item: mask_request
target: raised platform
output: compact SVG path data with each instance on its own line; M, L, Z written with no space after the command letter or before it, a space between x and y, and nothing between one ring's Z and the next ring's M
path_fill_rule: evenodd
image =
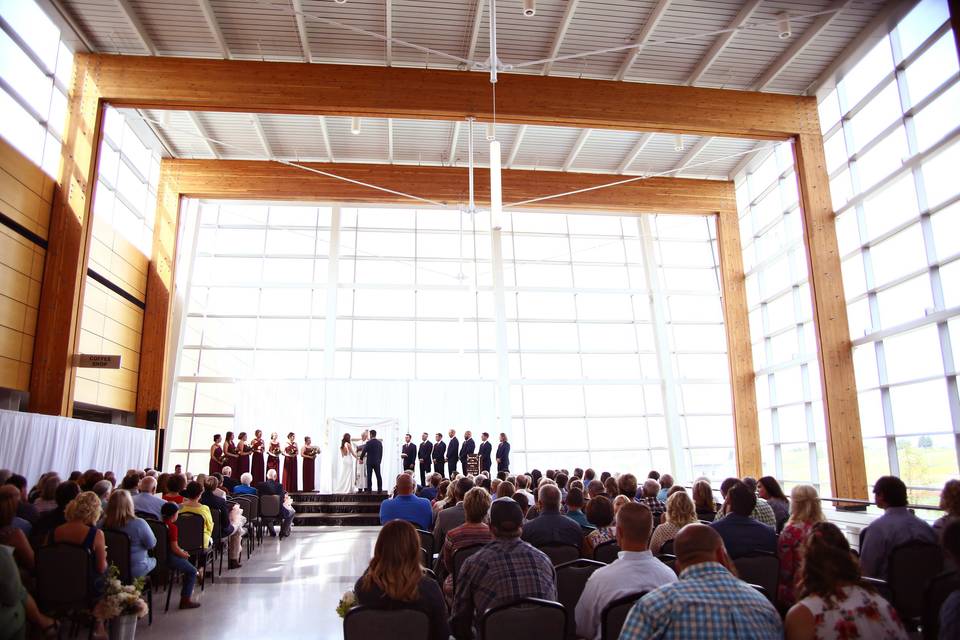
M372 526L379 525L379 515L380 503L389 497L386 492L380 492L340 494L323 494L316 492L292 492L291 495L296 513L293 524L304 526Z

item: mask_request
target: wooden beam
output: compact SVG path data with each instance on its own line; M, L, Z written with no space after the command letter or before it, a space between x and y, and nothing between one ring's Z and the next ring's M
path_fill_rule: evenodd
M68 416L72 415L75 374L73 355L77 352L87 266L92 232L92 205L102 130L103 107L96 81L96 69L91 67L89 59L75 59L71 87L68 100L68 115L63 140L60 174L50 217L47 251L40 297L31 376L29 408L31 412Z
M797 135L794 146L795 161L803 223L819 363L823 402L826 422L831 488L834 496L861 499L868 499L865 464L846 304L841 276L841 267L822 138L819 134L806 134Z
M310 65L275 62L81 54L96 70L103 99L119 107L168 109L194 111L220 111L457 120L472 116L483 122L494 121L488 78L482 74L457 71L336 65ZM808 97L691 87L510 74L501 74L497 87L497 120L505 123L661 132L784 140L797 133L819 133L814 98Z
M737 209L735 205L720 211L717 217L717 236L722 288L722 298L727 344L731 391L732 395L737 475L758 477L762 476L761 451L755 383L755 372L752 355L749 320Z
M281 163L264 161L164 159L162 165L170 175L176 175L179 192L183 196L218 199L259 199L289 201L300 200L379 204L415 204L410 199L320 175ZM670 178L649 178L614 187L584 192L531 205L538 209L700 214L713 214L723 206L736 206L731 183L724 181ZM462 167L417 166L412 165L301 163L306 166L348 178L414 194L453 206L467 202L467 169ZM611 182L616 178L604 175L553 171L503 170L503 201L507 204L556 193L593 187ZM476 199L479 204L489 204L489 180L486 169L475 169Z

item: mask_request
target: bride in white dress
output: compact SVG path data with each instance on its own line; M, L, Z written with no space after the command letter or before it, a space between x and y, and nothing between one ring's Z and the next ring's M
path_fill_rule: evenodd
M339 452L340 452L339 475L335 493L341 493L343 494L352 493L356 490L355 481L355 460L357 456L352 443L351 438L349 433L344 433Z

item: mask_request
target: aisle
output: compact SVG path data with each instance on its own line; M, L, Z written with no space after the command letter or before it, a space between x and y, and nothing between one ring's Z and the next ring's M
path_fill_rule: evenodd
M279 544L276 538L265 538L263 544L239 570L224 571L214 586L207 582L206 591L198 597L203 606L195 610L181 611L176 608L179 585L175 584L169 613L163 613L163 600L158 593L154 598L154 624L149 628L145 617L137 628L137 638L142 640L184 638L222 639L251 637L274 638L342 638L342 625L335 608L343 592L351 588L366 566L372 554L379 527L295 527L293 535Z

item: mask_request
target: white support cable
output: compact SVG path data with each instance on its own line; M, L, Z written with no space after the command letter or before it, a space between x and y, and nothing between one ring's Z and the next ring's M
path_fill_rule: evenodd
M550 51L550 57L558 56L562 45L563 41L575 14L579 0L568 0L564 15L556 32ZM551 62L546 63L541 71L541 75L546 76L551 74L553 63Z
M654 133L642 133L630 152L623 158L617 169L617 173L624 174L635 161L640 154L650 142L653 138Z
M153 56L157 55L157 49L136 12L134 8L130 5L129 0L116 0L121 11L137 35L143 46L147 50L149 54Z
M514 163L519 152L525 135L529 126L524 124L519 126L516 132L505 166L507 169L512 168L513 163Z
M617 186L651 178L667 176L677 172L677 169L671 169L666 171L638 176L617 181L556 194L534 198L517 202L505 204L503 208L511 208L523 206L530 204L596 190ZM689 165L685 168L692 168L726 160L731 158L738 157L760 151L769 147L765 146L749 150L728 155L723 157Z
M728 174L728 179L733 180L739 173L747 168L758 156L753 155L745 155L730 171ZM761 147L767 149L773 149L772 145L761 143L756 143L753 148L755 150L760 150Z
M800 37L794 40L788 49L782 52L761 74L750 86L750 91L764 91L811 43L816 38L830 26L854 0L835 0L828 8L835 8L836 12L820 16L804 30Z
M627 53L614 79L620 81L624 80L627 73L639 55L642 49L647 43L652 33L666 13L670 6L673 0L661 0L651 11L633 44L626 48ZM553 60L547 63L552 64Z
M312 14L302 11L298 12L271 0L258 0L259 4L271 6L281 12L291 16L300 15L309 20L318 22L356 33L362 34L383 41L388 39L385 35ZM412 48L419 51L458 62L473 67L473 61L445 52L415 44L392 36L389 40L393 43Z
M326 118L325 116L318 116L321 129L321 135L324 145L328 161L332 163L336 161L333 154L330 135L328 130Z
M313 63L313 58L311 48L309 42L309 37L305 21L303 17L302 0L291 0L293 11L296 13L295 18L297 29L300 40L304 58L304 62L309 63Z
M209 0L199 0L201 10L209 28L219 48L224 59L230 59L231 55L224 35L221 29L214 10Z
M719 36L712 46L701 59L686 80L685 84L691 86L699 82L706 73L711 65L716 61L738 32L739 28L746 23L759 6L763 0L748 0L741 8L728 26L732 30Z
M570 171L577 157L587 142L593 130L588 128L582 130L570 151L561 169L566 172Z
M204 142L208 149L215 159L219 159L222 158L213 143L222 144L213 140L208 134L202 122L200 122L197 112L190 111L192 112L187 112L189 118L196 129L199 136ZM158 124L163 128L163 123L161 122Z

